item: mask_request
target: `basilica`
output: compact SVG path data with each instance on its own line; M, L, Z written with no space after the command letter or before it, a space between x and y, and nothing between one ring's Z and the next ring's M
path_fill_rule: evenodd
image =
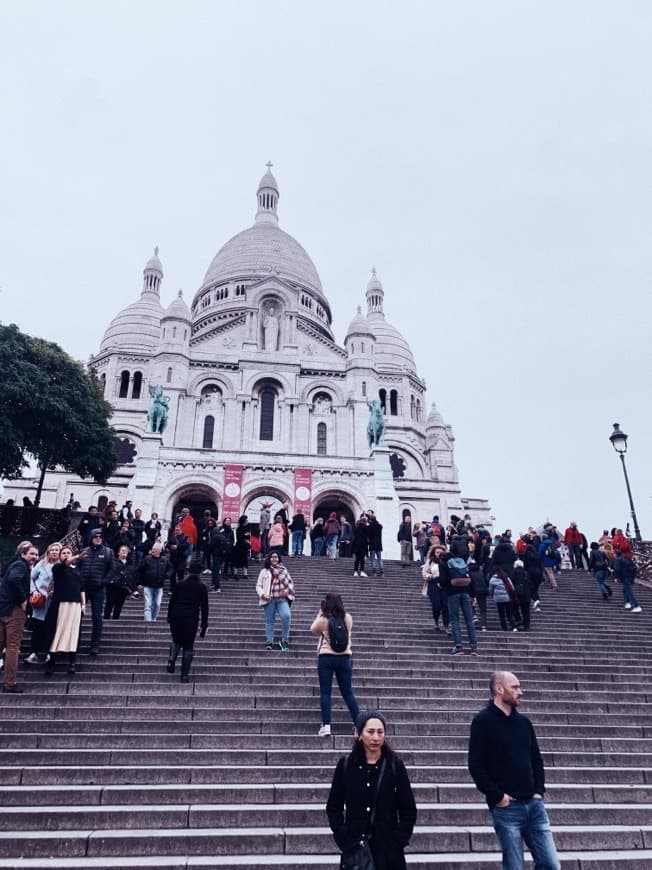
M388 479L398 524L402 510L408 508L415 520L469 513L473 521L491 526L487 501L462 498L454 455L454 434L433 403L428 410L425 383L418 373L408 341L384 317L384 288L374 269L341 345L333 337L331 308L313 261L298 241L279 227L279 186L269 167L257 187L255 222L225 243L210 262L203 281L188 304L180 291L166 308L161 299L164 272L157 248L145 266L141 296L114 317L107 327L98 352L89 361L113 407L112 424L118 436L119 469L105 487L58 472L48 473L41 504L54 507L64 506L72 493L83 506L131 498L134 504L169 520L181 504L195 511L210 508L217 515L247 513L255 522L262 504L287 504L315 516L335 511L351 519L367 508L374 508L378 494L378 467ZM385 422L383 453L374 460L366 432L371 401L379 401ZM162 432L152 432L147 417L155 390L164 396L168 414Z

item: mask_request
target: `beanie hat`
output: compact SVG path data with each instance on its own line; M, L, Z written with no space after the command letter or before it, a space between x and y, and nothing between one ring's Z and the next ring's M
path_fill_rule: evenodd
M355 724L358 735L361 734L367 722L371 719L379 719L382 723L384 728L386 728L386 721L384 716L377 710L369 710L367 711L360 712L356 719Z
M90 538L97 536L103 536L103 533L101 528L96 528L91 531Z

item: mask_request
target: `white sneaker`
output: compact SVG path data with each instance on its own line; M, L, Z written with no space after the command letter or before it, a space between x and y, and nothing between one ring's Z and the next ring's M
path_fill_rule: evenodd
M356 571L353 573L353 577L358 577L359 575L357 571Z
M638 613L642 612L642 610L641 606L637 606L633 608L632 609L632 613Z
M368 575L363 571L361 572L360 573L360 577L368 577Z
M27 664L34 664L38 662L38 657L35 652L30 654L30 655L25 658L24 662Z
M331 735L331 727L328 723L327 725L322 725L319 730L318 735L320 737L332 736Z
M626 603L624 606L624 609L629 610L633 607L631 605L630 603Z

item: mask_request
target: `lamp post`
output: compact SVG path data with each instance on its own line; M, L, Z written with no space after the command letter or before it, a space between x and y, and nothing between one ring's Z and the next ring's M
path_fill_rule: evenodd
M633 522L635 534L635 539L640 542L642 540L634 505L625 462L625 454L627 450L627 444L628 436L620 428L620 423L613 423L613 431L609 438L613 446L621 460L629 502L631 515Z

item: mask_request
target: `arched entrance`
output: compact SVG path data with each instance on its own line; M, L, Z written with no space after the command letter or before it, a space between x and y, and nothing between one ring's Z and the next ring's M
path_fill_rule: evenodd
M211 487L200 484L192 484L184 487L177 492L173 498L173 507L171 519L173 524L183 508L188 508L192 516L196 523L203 518L205 510L210 510L213 517L217 519L219 514L218 509L218 505L215 492Z
M343 500L339 493L334 494L327 494L321 497L313 508L313 523L319 516L326 520L329 516L331 512L335 512L338 519L343 515L351 525L354 525L357 518L354 514L354 510L348 502Z

